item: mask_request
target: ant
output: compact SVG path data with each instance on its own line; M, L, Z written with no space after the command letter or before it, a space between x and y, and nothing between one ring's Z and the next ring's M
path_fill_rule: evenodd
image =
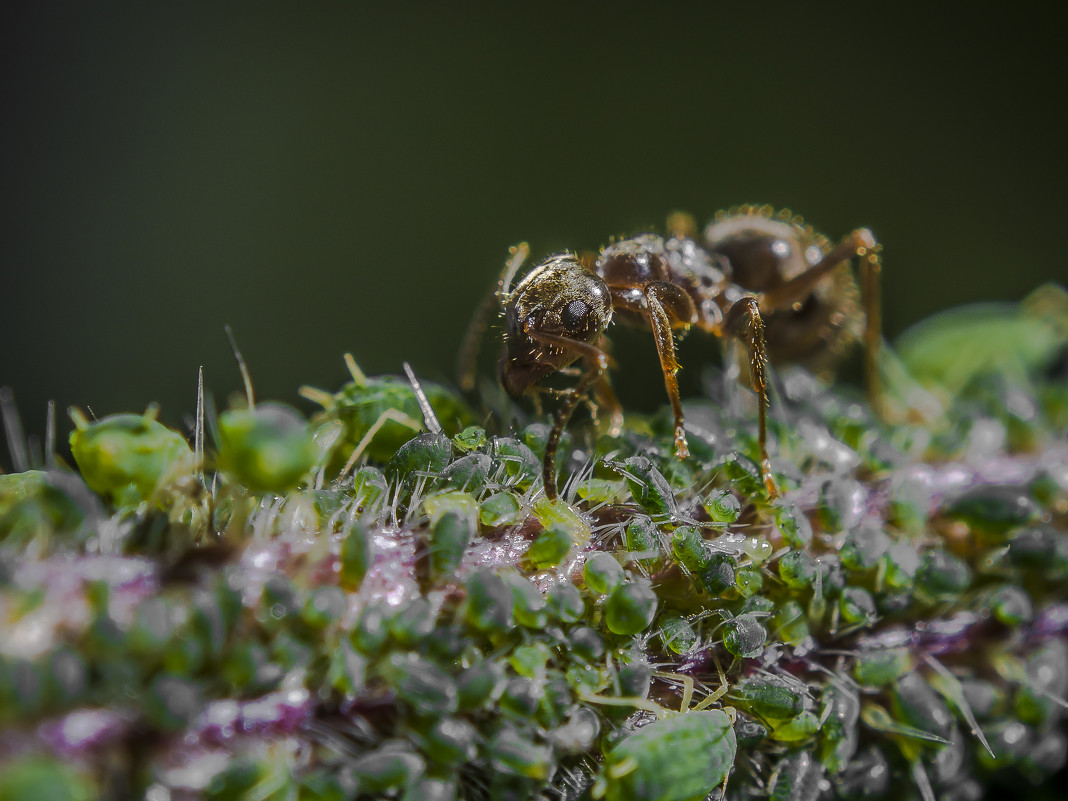
M881 268L880 248L868 228L857 229L834 246L795 215L765 206L743 206L718 214L697 240L693 219L680 213L669 218L669 237L644 233L603 247L592 267L572 253L554 254L532 269L513 289L512 283L530 252L526 243L513 247L495 293L505 318L504 352L499 365L500 382L513 398L539 389L539 382L583 360L577 384L562 394L542 461L545 495L556 500L555 456L562 433L578 401L590 395L607 411L613 434L621 429L622 413L606 374L612 362L606 350L605 331L614 317L652 332L674 418L674 440L677 459L689 456L677 379L676 341L693 326L722 339L736 338L746 349L749 382L759 397L759 444L762 476L770 497L778 494L766 447L767 360L804 361L826 369L840 351L863 333L866 347L865 369L869 395L876 398L876 353L879 343L878 274ZM860 259L864 309L859 308L857 285L848 262ZM471 386L473 376L464 374L473 357L462 354L461 385Z

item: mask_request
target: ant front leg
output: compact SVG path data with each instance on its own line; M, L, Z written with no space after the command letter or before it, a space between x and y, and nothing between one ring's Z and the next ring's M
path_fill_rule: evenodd
M605 351L589 343L559 335L551 334L524 327L524 332L534 340L569 351L577 352L583 357L587 365L587 369L577 384L565 396L562 404L557 410L547 443L543 460L543 481L546 498L554 502L558 496L556 484L555 457L563 431L579 400L587 394L603 377L609 366L609 356Z
M674 341L671 328L671 322L666 308L678 302L679 289L673 285L662 282L654 282L646 285L645 292L650 322L662 369L665 384L674 415L674 431L675 451L677 458L684 459L690 456L684 428L684 417L676 374L680 368L675 356Z
M743 340L747 351L751 384L758 397L758 418L759 432L758 437L763 480L769 496L777 497L779 493L776 483L771 473L769 456L767 450L767 408L769 404L767 392L767 353L763 322L756 298L750 296L739 300L729 310L726 321L728 330L740 331L743 317L745 326Z

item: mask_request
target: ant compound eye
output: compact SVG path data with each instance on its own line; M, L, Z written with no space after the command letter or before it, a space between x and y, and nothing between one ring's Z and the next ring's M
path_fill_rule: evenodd
M587 303L581 300L576 299L567 304L561 314L561 323L567 329L572 330L585 328L590 309Z

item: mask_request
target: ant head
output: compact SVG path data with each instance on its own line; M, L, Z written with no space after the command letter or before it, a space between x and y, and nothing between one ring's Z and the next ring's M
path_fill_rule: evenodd
M611 296L603 280L587 268L572 254L558 254L550 257L531 271L513 290L502 297L505 317L505 351L500 364L501 383L513 397L518 397L539 381L566 367L583 355L583 345L592 345L600 336L612 319Z

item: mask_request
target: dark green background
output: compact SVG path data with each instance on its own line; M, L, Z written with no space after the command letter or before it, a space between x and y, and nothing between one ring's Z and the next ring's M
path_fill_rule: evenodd
M790 206L835 239L859 224L870 226L885 244L885 319L889 335L943 307L986 299L1018 299L1039 283L1065 276L1066 171L1062 27L1054 19L980 16L960 5L918 13L897 6L733 3L695 6L438 5L386 9L355 4L34 3L4 11L0 26L3 96L0 130L2 288L0 294L0 385L13 387L30 432L42 432L45 403L90 405L97 416L161 401L164 419L174 422L194 407L198 365L218 398L241 386L222 327L232 324L260 396L294 401L301 383L333 388L345 378L341 354L350 349L367 372L396 372L407 358L423 376L447 379L470 312L498 272L509 244L528 238L537 254L560 248L595 248L609 237L661 225L666 212L683 207L704 220L720 207L752 201ZM662 399L650 340L623 336L623 396L646 406ZM682 355L689 377L714 345L694 336Z

